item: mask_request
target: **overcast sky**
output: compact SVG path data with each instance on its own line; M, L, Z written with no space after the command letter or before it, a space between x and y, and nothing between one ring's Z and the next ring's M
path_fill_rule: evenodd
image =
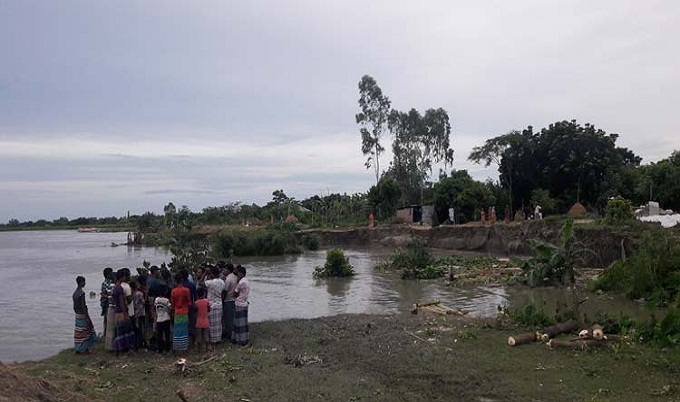
M661 160L680 147L677 119L680 102L680 1L394 1L282 1L46 1L0 0L0 220L119 215L159 212L168 201L196 210L236 201L266 203L277 188L298 199L327 192L364 192L375 182L373 172L364 168L357 125L358 82L365 73L374 77L397 109L444 107L451 118L456 169L468 169L477 179L496 178L498 173L466 162L471 148L494 136L531 125L538 129L556 121L575 119L621 135L618 144L631 148L647 162Z

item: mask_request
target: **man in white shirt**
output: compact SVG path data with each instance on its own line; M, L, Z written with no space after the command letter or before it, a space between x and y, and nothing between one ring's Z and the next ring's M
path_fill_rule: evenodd
M235 269L236 276L240 279L234 290L235 294L235 307L234 326L231 339L232 343L244 346L249 343L248 309L250 288L249 281L245 278L246 274L246 269L239 264Z
M220 270L216 266L212 266L208 275L208 279L205 282L205 286L207 290L207 298L210 302L210 310L209 314L210 326L210 343L219 343L222 338L222 324L223 308L222 304L223 296L222 296L225 289L225 282L220 277Z

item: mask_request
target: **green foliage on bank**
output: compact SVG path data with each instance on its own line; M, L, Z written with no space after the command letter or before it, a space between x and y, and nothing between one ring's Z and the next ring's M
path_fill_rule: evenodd
M295 236L291 230L274 228L263 228L251 230L240 230L226 229L215 235L210 240L213 255L218 259L228 259L234 256L269 256L300 253L302 250L298 244Z
M545 300L541 304L527 304L518 308L505 307L504 310L506 312L512 323L521 327L534 329L554 325L558 322L554 314L550 314L545 311Z
M630 223L635 219L632 205L630 201L620 197L616 197L611 199L607 202L606 211L604 222L611 225L620 225Z
M586 253L592 253L592 251L584 247L582 243L576 239L574 231L574 224L572 219L567 219L562 226L560 234L560 240L559 245L537 240L531 240L530 245L532 252L532 256L526 260L513 259L523 271L516 281L529 286L569 286L575 284L575 268L582 260Z
M327 252L326 261L324 265L315 267L313 274L314 278L320 279L324 278L343 277L350 277L356 275L353 267L350 263L348 257L345 256L343 249L333 249L328 251Z
M656 305L680 304L680 243L673 233L667 230L657 229L643 233L642 238L636 246L637 251L624 260L619 260L613 263L600 277L594 285L595 290L621 292L634 299L643 299Z

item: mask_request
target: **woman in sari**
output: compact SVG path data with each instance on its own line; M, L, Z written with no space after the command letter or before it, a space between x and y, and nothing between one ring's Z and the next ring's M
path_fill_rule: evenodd
M188 315L191 304L191 295L189 289L183 285L183 276L180 272L175 275L176 286L171 293L171 305L174 312L173 341L173 351L184 351L188 350L189 342L189 322Z
M129 351L135 344L135 338L134 331L128 311L128 304L122 284L124 283L127 277L127 273L125 269L121 269L116 272L116 284L112 291L114 303L114 313L115 331L113 345L116 354Z
M79 276L76 278L77 288L73 294L73 307L75 315L74 347L77 354L91 354L91 348L97 340L97 336L87 308L85 297L85 293L83 289L86 283L84 276Z

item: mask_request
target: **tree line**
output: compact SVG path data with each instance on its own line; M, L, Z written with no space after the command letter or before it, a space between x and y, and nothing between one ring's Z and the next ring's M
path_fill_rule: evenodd
M575 120L559 121L537 131L531 126L493 137L473 149L467 159L486 167L497 166L499 174L498 182L481 182L473 180L466 170L445 170L453 162L453 151L450 147L451 130L448 115L444 109L430 109L422 115L413 109L407 113L392 110L390 101L372 77L366 75L359 81L359 112L356 117L361 137L361 152L367 157L365 166L374 170L377 183L368 192L371 203L383 219L392 215L395 205L434 204L440 221L447 218L447 208L455 208L460 223L478 219L480 207L494 206L502 219L507 211L513 218L516 212L527 214L535 205L540 205L546 214L565 214L577 201L593 213L602 214L608 199L622 196L638 206L650 200L659 202L663 208L680 210L680 152L676 151L659 162L641 165L642 158L629 149L617 145L618 134L606 132L588 123L582 125ZM380 170L380 158L385 150L384 142L387 135L391 136L393 159L386 170ZM437 181L430 181L433 165L444 162Z
M19 222L16 218L0 225L0 229L35 228L66 228L87 226L124 227L146 232L175 224L180 219L192 225L213 224L261 224L282 223L290 216L311 227L366 225L370 212L380 221L390 221L398 207L416 204L436 206L436 223L447 220L449 207L455 209L457 223L478 220L480 207L495 206L499 218L524 212L539 204L546 214L565 214L574 203L580 202L591 212L602 215L608 199L619 195L637 205L657 200L663 208L680 210L680 151L674 151L669 157L657 162L641 165L642 159L631 150L617 145L619 134L609 133L588 123L582 125L576 121L558 121L537 131L531 126L492 137L473 149L467 159L486 167L497 166L500 180L482 182L475 180L464 170L450 169L454 154L450 140L452 130L448 112L442 108L429 108L423 113L413 108L406 112L393 109L390 100L372 77L364 75L359 82L359 112L354 116L359 128L362 154L366 157L365 167L373 171L377 182L364 193L315 195L302 200L287 196L282 189L273 191L271 200L263 206L237 202L203 208L201 212L193 212L186 206L176 207L172 202L165 206L162 216L152 212L124 217L83 217ZM392 160L385 166L381 160L386 149L388 136L391 141ZM432 178L435 167L438 175Z

